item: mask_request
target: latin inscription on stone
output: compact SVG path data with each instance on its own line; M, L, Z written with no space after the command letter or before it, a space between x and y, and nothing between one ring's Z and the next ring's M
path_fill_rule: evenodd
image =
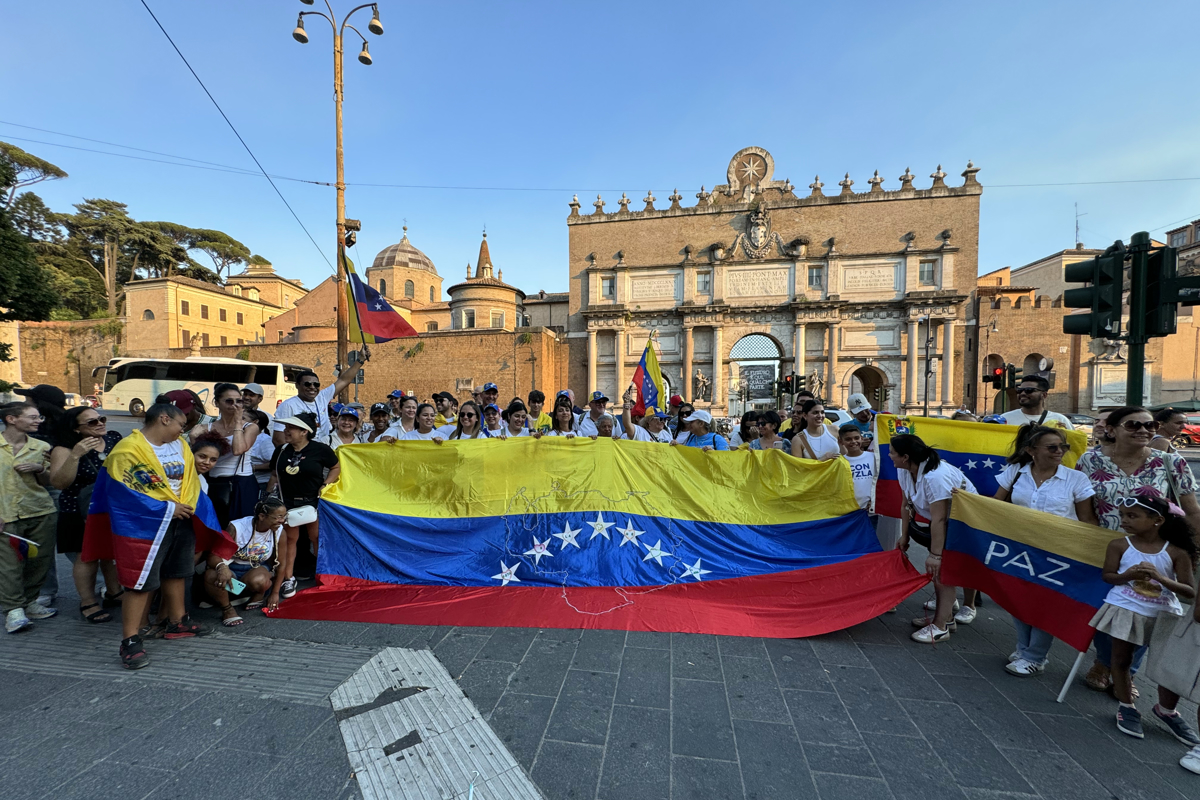
M889 291L895 288L895 268L891 266L879 266L877 267L869 267L847 268L843 270L844 290L849 291L878 290Z
M789 292L789 269L768 269L766 270L750 270L730 272L726 274L727 295L734 297L780 296L787 296Z
M670 299L674 299L676 294L676 276L663 276L661 277L653 277L637 278L632 281L631 300Z

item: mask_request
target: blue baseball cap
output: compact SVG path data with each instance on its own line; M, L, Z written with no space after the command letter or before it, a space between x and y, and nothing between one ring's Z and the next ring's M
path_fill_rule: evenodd
M404 391L397 389L390 393L387 397L393 398L397 398L397 399L405 397Z
M497 404L488 403L490 404L485 405L483 411L485 412L489 410L494 410L498 413L502 412L501 411Z
M338 409L337 416L350 416L357 420L360 416L358 410L349 406L344 406Z
M590 402L610 402L609 398L606 397L602 391L595 391L591 393Z
M497 384L489 382L484 384L482 392L494 391L498 392L498 388Z

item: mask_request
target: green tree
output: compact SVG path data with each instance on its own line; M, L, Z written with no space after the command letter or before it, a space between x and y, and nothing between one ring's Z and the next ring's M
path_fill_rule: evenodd
M6 208L0 208L0 319L15 320L45 320L57 303L49 277L38 262L36 256L27 239L18 231ZM19 179L17 165L12 162L5 151L0 151L0 192L8 191Z
M248 263L252 256L249 249L244 244L225 233L217 230L191 228L177 223L157 221L142 223L168 236L188 251L197 250L205 253L213 262L218 280L212 282L219 282L232 274L233 267Z
M68 177L66 172L57 166L27 152L16 146L0 140L0 156L14 167L14 179L4 187L8 195L4 203L6 209L13 203L17 190L43 181L59 179Z

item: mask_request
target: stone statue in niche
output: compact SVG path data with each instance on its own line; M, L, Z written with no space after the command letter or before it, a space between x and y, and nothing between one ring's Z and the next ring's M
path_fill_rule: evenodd
M809 379L808 384L809 388L817 398L821 398L823 395L823 391L825 383L818 370L814 369Z
M189 340L190 356L193 357L201 357L201 350L203 338L201 333L196 333L191 335Z
M711 381L699 367L696 371L694 382L694 396L697 401L707 401L711 399L710 395Z
M774 247L778 247L780 253L785 253L786 246L779 234L771 230L770 214L764 202L754 209L747 218L746 230L738 235L732 249L735 253L739 244L748 258L759 259L772 254Z

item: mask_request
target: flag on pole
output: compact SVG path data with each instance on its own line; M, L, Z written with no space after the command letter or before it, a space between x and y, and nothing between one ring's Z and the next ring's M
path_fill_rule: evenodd
M1089 621L1105 600L1110 587L1102 578L1105 553L1114 531L981 496L958 493L952 504L942 565L942 576L948 585L970 586L984 592L1015 617L1049 633L1081 652L1086 651L1094 633Z
M354 270L353 262L342 252L347 276L346 290L353 312L349 321L349 340L369 344L389 341L393 339L418 336L417 332L406 319L387 302L377 291L361 280Z
M639 364L633 377L633 381L637 394L637 399L631 411L632 416L636 420L645 414L648 407L662 409L666 398L665 387L653 345L653 333L647 342Z

